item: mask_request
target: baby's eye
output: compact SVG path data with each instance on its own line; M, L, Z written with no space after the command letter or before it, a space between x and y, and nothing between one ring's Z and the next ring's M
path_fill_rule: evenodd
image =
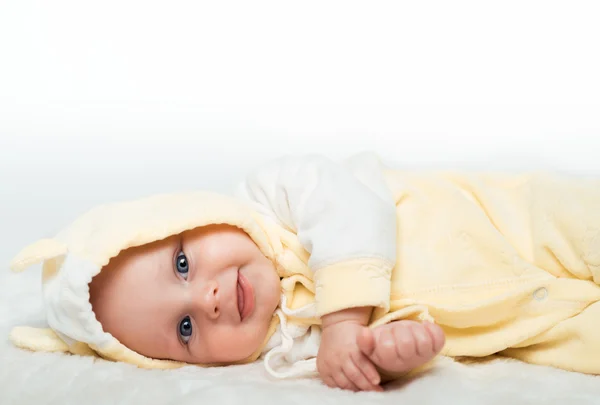
M175 265L176 270L180 276L187 280L189 269L188 261L184 253L180 252L177 256L176 258Z
M185 316L182 320L179 325L178 330L179 328L178 333L180 338L183 342L187 344L189 340L192 335L192 324L189 316Z

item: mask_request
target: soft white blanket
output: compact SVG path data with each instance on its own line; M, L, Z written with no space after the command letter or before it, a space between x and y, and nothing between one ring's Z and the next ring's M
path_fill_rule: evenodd
M25 274L14 275L3 272L0 279L0 404L171 404L175 405L212 403L218 405L238 403L359 404L454 404L600 404L600 378L500 359L483 364L467 365L444 359L435 370L413 381L388 386L386 393L351 393L327 388L317 380L274 381L267 377L260 364L214 369L190 367L174 371L150 371L138 369L129 365L60 354L30 353L16 349L8 342L7 335L13 325L43 325L43 316L39 292L39 271L31 270Z

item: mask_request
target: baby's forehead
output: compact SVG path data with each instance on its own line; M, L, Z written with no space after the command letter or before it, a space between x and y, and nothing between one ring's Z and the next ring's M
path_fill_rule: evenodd
M156 311L155 307L159 302L158 297L172 273L172 249L170 241L162 241L151 246L143 246L123 251L106 265L97 276L93 278L90 284L90 302L98 320L104 327L108 326L111 333L113 328L121 329L121 322L132 323L131 315L139 322L145 316Z
M176 242L175 236L169 238L151 243L122 250L117 256L110 260L110 261L106 268L124 268L122 267L136 268L146 266L152 266L153 263L159 262L167 256L171 254Z
M167 346L166 340L161 337L168 328L171 313L168 305L168 300L160 299L168 275L161 273L164 266L164 260L159 261L154 249L137 249L122 252L122 256L108 264L92 281L90 285L90 301L94 314L106 333L110 333L129 348L153 357L164 358L160 351ZM161 343L156 341L157 336L161 338ZM151 324L151 333L148 331Z
M131 248L122 251L116 256L111 259L107 265L103 267L98 275L93 278L90 287L90 293L93 294L99 289L128 289L127 285L132 283L139 286L146 284L150 281L156 279L157 275L161 272L172 266L172 259L175 242L173 238L163 240L144 245Z

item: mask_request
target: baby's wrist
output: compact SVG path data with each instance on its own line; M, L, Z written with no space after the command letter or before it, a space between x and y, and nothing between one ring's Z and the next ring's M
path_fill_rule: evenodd
M373 309L373 307L355 307L345 309L327 314L321 317L321 321L323 330L333 325L349 322L362 325L363 326L367 326L369 322Z

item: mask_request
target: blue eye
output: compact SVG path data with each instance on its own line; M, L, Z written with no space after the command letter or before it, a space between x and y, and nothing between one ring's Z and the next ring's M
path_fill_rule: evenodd
M178 331L179 336L182 341L187 344L187 343L192 335L192 324L189 316L185 316L179 324Z
M189 270L189 266L188 261L184 253L180 252L177 256L175 262L175 268L178 274L181 276L185 279L187 279L188 274Z

